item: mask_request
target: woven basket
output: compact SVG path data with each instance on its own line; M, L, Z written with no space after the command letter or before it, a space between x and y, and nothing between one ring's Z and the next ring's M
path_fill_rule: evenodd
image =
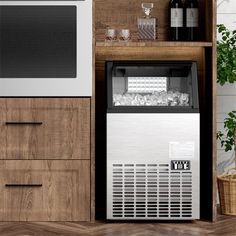
M219 192L221 211L221 213L227 215L236 215L236 174L225 174L227 175L223 175L217 178Z

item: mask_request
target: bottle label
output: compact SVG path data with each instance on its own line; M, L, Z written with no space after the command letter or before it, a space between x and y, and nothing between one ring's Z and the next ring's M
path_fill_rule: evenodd
M183 8L171 8L171 27L183 27Z
M198 27L198 8L187 8L186 13L186 26L189 27Z

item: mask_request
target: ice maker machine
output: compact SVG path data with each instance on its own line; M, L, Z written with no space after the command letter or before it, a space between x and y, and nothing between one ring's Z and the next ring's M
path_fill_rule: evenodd
M150 219L161 219L190 220L199 218L199 130L200 120L198 98L198 88L197 63L190 61L110 61L106 63L107 97L107 219L119 220Z

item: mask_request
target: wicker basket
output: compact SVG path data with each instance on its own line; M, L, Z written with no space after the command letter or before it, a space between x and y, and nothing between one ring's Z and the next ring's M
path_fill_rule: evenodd
M221 213L227 215L236 215L236 174L225 174L227 175L223 175L217 178L219 192L221 211Z

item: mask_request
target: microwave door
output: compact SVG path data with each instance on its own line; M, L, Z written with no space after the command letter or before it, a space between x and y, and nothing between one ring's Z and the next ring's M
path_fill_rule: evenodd
M12 78L76 78L76 6L1 6L1 19L0 23L1 33L1 66L0 77L5 79Z
M92 0L86 0L84 1L1 1L0 7L0 96L91 96L92 76ZM88 27L84 27L84 22L87 22Z

